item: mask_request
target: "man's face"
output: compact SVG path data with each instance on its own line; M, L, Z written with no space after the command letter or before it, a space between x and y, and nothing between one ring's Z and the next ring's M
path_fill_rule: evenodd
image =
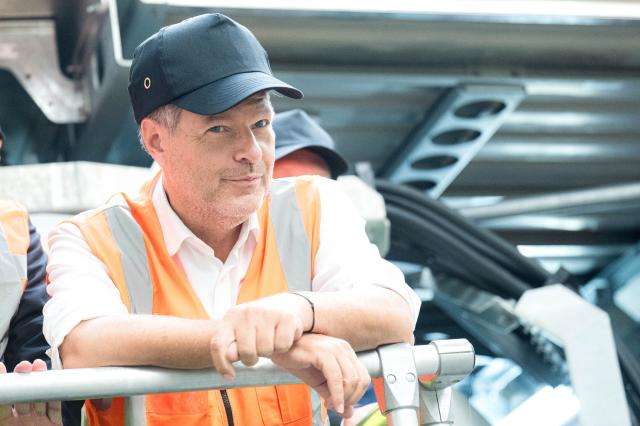
M230 110L213 116L204 116L182 110L174 135L169 135L169 143L164 143L161 158L156 158L165 173L165 185L170 201L176 210L182 211L186 208L201 212L204 218L212 216L244 220L258 209L270 185L274 159L274 133L271 126L273 111L268 96L263 93L249 98ZM183 203L178 207L175 203Z

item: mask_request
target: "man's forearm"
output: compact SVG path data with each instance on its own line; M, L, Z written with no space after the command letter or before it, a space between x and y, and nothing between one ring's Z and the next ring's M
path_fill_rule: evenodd
M316 314L314 332L340 338L349 342L356 351L371 349L383 344L404 342L413 343L413 322L410 308L406 301L395 291L383 287L369 286L360 288L334 292L315 292L309 294L314 303Z
M121 316L102 317L82 322L67 335L60 348L60 354L64 368L73 368L111 366L149 365L171 368L195 369L212 367L210 348L211 335L214 328L214 321L186 319L166 316L148 315L125 315Z

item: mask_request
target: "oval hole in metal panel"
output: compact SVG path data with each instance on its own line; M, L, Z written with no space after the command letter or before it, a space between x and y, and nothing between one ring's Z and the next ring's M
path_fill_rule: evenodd
M404 182L404 184L416 189L423 191L429 190L435 187L436 186L436 182L428 180L414 180L410 181Z
M455 145L465 143L472 141L480 136L482 132L472 129L455 129L447 131L441 133L432 138L433 143L439 145Z
M477 101L463 105L455 110L454 115L461 118L473 119L486 117L496 115L498 114L506 108L506 104L500 101L486 100L484 101Z
M452 156L444 155L437 155L435 156L430 156L422 158L413 162L411 165L413 168L421 170L432 170L447 167L457 162L458 158Z

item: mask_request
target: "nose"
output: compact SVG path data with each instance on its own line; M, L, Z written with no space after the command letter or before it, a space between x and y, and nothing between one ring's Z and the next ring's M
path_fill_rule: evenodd
M262 156L262 150L260 145L253 132L250 128L248 128L243 130L239 137L238 144L238 148L235 154L236 161L246 163L255 164L261 160Z

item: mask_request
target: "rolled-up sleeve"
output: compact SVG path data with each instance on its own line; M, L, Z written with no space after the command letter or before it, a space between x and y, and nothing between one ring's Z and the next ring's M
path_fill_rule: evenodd
M51 348L49 352L53 368L63 368L59 353L59 348L70 331L83 321L104 316L119 315L126 315L127 311L113 282L109 276L105 265L93 254L76 226L70 223L63 223L49 233L48 244L50 249L48 269L49 283L47 290L50 297L43 310L44 319L43 332Z
M416 293L406 284L403 273L395 265L381 257L376 246L370 243L365 231L365 223L353 204L335 181L322 178L315 178L319 189L321 206L320 243L315 262L315 273L312 285L314 291L335 291L370 285L385 287L399 294L406 302L414 320L414 327L419 313L421 302Z

